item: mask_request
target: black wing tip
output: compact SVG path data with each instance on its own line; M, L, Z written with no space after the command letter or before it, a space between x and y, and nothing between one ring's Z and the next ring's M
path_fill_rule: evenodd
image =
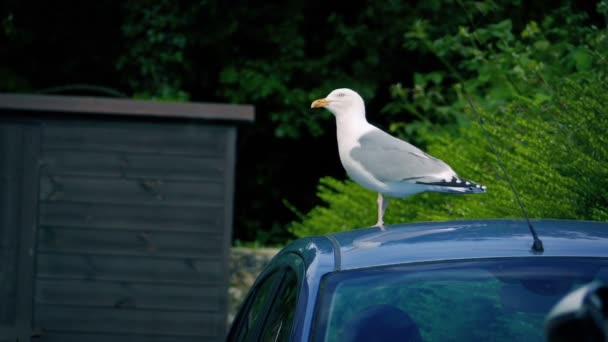
M460 190L465 190L465 192L478 193L486 193L487 187L483 185L467 180L456 177L451 177L453 178L448 181L445 180L437 182L416 182L417 184L421 184L435 186L450 188L456 188Z

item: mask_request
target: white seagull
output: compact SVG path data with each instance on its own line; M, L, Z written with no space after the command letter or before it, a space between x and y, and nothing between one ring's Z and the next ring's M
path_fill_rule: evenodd
M364 102L360 95L351 89L334 89L326 98L316 100L311 104L311 108L326 108L335 115L337 127L337 137L340 160L349 177L362 186L378 193L378 220L375 226L384 229L383 217L388 203L388 197L404 197L423 192L439 192L464 194L485 193L486 187L471 181L460 178L451 167L441 160L431 156L416 147L381 130L367 122ZM383 195L388 196L385 200Z

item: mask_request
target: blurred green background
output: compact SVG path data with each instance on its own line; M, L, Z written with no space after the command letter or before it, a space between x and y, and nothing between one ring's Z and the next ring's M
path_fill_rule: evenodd
M280 245L296 237L366 226L375 223L376 195L347 180L338 158L333 117L328 111L310 111L310 102L341 86L357 90L367 102L369 121L415 144L450 164L462 176L487 185L488 194L476 196L424 194L390 202L386 223L448 219L522 216L467 100L472 99L531 216L608 221L608 0L533 2L520 0L488 1L447 0L411 1L267 1L263 2L186 0L96 1L28 1L4 0L0 5L0 91L123 97L176 101L250 103L256 106L256 123L239 127L234 243L238 245Z

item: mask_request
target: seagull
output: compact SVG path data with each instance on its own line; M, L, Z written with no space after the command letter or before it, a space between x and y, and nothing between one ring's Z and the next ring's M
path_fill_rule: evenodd
M376 226L384 230L383 217L389 201L389 197L404 198L421 192L437 192L463 194L486 193L486 186L459 177L451 167L440 159L433 157L414 146L383 131L367 121L364 101L358 93L349 88L334 89L327 97L316 100L311 104L311 108L325 108L334 114L336 120L338 149L341 162L350 178L365 188L377 192L378 218Z

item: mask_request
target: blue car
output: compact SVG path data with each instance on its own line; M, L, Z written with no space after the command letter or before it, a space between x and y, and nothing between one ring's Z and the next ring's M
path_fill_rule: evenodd
M608 223L558 220L538 220L532 222L544 246L544 252L531 250L532 240L525 220L479 220L420 223L389 226L384 231L374 227L299 239L282 249L257 279L239 311L228 334L227 341L544 341L543 324L546 315L561 298L576 288L594 281L608 282Z

